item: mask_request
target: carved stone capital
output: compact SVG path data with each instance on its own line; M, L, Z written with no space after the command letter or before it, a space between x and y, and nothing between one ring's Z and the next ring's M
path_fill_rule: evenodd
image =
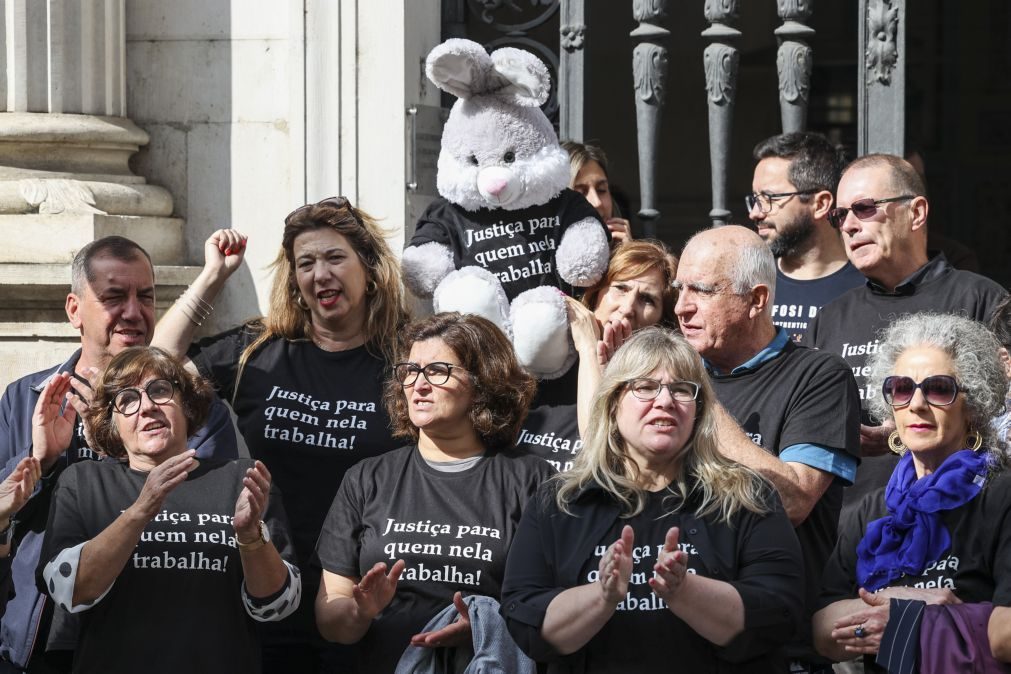
M792 20L806 20L812 15L813 9L813 0L777 0L777 9L778 15L783 21Z
M707 21L712 22L726 23L731 22L737 19L737 12L738 0L706 0L704 7L704 15Z
M812 69L812 49L806 44L800 42L786 41L779 47L777 55L777 68L779 83L779 89L783 99L790 103L807 102Z
M892 0L869 0L867 7L866 28L867 32L866 63L869 84L876 82L883 84L889 84L891 80L891 73L897 63L898 57L897 37L899 8L893 4Z
M725 105L733 102L736 88L736 84L739 61L739 53L737 49L723 43L715 43L708 46L704 51L704 65L706 81L706 87L710 102L719 105Z
M665 83L668 61L666 48L652 43L641 43L633 49L633 76L636 93L640 100L651 104L664 105Z
M585 42L586 25L581 24L574 25L565 25L560 27L560 44L562 48L569 52L571 52L583 49Z
M633 16L636 21L640 23L646 22L655 23L661 23L667 16L666 8L667 0L633 0Z

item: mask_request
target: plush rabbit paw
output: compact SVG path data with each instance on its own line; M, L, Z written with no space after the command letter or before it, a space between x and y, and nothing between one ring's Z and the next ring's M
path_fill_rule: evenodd
M558 273L567 282L576 287L588 287L602 278L607 269L609 257L609 246L606 234L597 221L590 219L585 219L572 225L566 230L555 255Z
M509 302L501 284L495 276L485 269L475 266L468 266L452 272L443 279L435 290L433 300L433 308L436 313L452 311L479 315L493 322L508 336L513 336L509 317Z
M554 379L564 374L576 360L576 351L570 335L565 297L557 288L542 286L523 292L513 300L510 313L513 332L513 344L520 363L535 376L546 379Z
M409 246L403 252L401 263L404 283L415 296L422 298L431 298L438 284L455 269L453 255L448 246L435 242L429 242L416 246Z

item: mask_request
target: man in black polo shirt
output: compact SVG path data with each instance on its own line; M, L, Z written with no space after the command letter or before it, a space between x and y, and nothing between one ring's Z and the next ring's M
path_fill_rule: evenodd
M775 485L796 529L804 554L808 616L820 589L822 571L835 543L842 486L851 482L855 474L859 447L859 400L856 385L846 363L833 354L801 347L790 340L787 331L773 324L771 312L776 280L776 264L770 249L756 233L742 227L731 226L699 232L684 246L674 284L680 293L675 310L684 336L703 357L721 405L716 405L722 452L757 471ZM812 650L808 620L803 634L799 634L789 650L798 672L832 671Z
M842 357L851 367L864 402L881 394L868 388L867 360L879 347L878 332L902 314L932 311L961 315L986 322L1006 292L1001 286L981 275L953 268L941 253L929 260L927 254L927 222L929 206L922 178L908 162L898 156L875 154L858 158L844 170L831 219L840 228L850 261L868 280L824 307L810 326L803 343ZM861 464L853 487L846 490L843 517L867 493L886 484L899 458L888 451L887 439L895 424L882 424L864 411L861 420Z

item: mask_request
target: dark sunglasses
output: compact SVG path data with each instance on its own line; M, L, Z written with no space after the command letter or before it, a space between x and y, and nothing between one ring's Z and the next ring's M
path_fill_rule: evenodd
M285 225L288 226L291 220L299 216L311 208L318 206L330 206L339 209L347 209L356 223L362 227L362 222L355 209L347 198L343 196L336 196L324 199L318 202L304 205L297 208L288 215L285 219Z
M411 362L404 362L394 365L394 375L397 381L405 388L415 384L420 374L433 386L440 386L447 383L454 369L466 372L464 368L458 365L444 362L433 362L423 367Z
M921 390L927 403L933 406L943 407L953 403L961 389L955 378L949 375L938 375L928 376L918 383L909 377L892 375L885 378L882 388L882 394L886 403L895 408L906 406L910 403L917 389Z
M845 221L848 214L851 210L857 218L862 221L866 220L874 216L878 210L878 205L888 203L914 199L917 195L903 195L894 197L875 200L871 198L861 199L854 202L848 208L838 207L829 210L827 216L831 225L836 228L841 228Z

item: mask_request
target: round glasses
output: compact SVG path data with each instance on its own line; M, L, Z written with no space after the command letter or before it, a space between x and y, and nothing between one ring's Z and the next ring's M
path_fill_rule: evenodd
M803 190L790 192L776 193L757 192L745 196L745 203L749 214L757 206L762 213L766 214L770 212L774 201L800 195L809 195L814 194L820 190L813 189Z
M688 402L696 400L700 387L698 383L687 381L677 381L665 384L657 380L649 378L640 378L631 380L626 383L633 396L642 401L650 401L655 399L659 396L662 389L667 388L673 400L679 402Z
M862 199L852 202L849 208L838 207L829 210L827 216L831 225L836 228L841 228L845 221L848 214L851 210L857 218L862 221L868 220L876 214L878 210L878 205L888 203L914 199L917 195L903 195L894 197L875 200L871 198Z
M143 394L146 393L151 402L160 405L169 402L173 397L175 390L175 385L172 381L165 379L156 379L149 382L143 389L134 387L121 389L116 395L112 402L114 409L124 416L131 416L140 410Z
M423 367L411 362L403 362L394 365L394 375L401 385L406 388L415 384L419 375L423 375L426 380L433 386L440 386L446 384L454 369L467 371L459 365L443 362L433 362Z
M940 407L947 406L953 403L958 394L962 390L955 378L949 375L938 375L928 376L918 383L908 376L892 376L885 377L882 388L882 393L884 401L894 408L904 407L910 403L917 389L921 390L926 401L929 405Z

